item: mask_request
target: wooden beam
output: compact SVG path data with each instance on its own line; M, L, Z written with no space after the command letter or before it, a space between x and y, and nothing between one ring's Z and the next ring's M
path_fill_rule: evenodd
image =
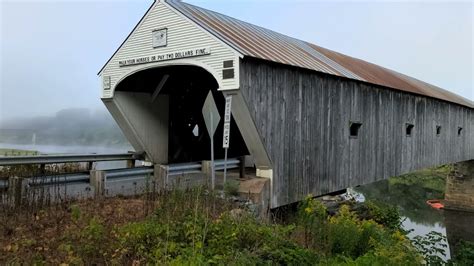
M170 75L169 74L165 74L159 83L154 92L152 95L152 102L154 102L162 89L164 86Z

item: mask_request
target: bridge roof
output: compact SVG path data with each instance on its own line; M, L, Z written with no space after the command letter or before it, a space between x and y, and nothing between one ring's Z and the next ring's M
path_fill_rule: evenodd
M430 84L383 67L352 57L294 38L212 11L176 0L166 0L169 4L185 16L245 56L257 58L278 63L299 67L333 75L370 83L408 92L435 98L474 108L474 102Z

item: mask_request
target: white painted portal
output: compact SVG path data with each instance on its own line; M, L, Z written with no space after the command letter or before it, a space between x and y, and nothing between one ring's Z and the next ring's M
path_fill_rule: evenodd
M174 65L194 65L205 69L212 74L218 83L220 90L234 90L239 88L239 60L240 54L193 22L169 5L163 1L157 1L151 7L134 30L100 72L99 75L102 79L102 98L112 98L118 83L126 77L143 69L154 67ZM224 78L223 74L224 66L224 61L232 61L234 73L232 78Z

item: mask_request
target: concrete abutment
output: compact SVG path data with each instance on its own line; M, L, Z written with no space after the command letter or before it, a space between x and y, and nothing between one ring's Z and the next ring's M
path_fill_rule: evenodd
M445 199L445 207L446 209L467 211L474 212L474 160L470 160L453 164L453 168L451 172L447 178L446 186Z

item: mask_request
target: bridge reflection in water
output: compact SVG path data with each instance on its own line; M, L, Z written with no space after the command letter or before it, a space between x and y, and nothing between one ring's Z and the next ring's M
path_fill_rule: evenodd
M472 212L445 210L444 212L446 232L447 238L449 244L451 257L455 257L459 249L459 245L461 240L474 242L474 225L473 227L474 219L474 213Z

